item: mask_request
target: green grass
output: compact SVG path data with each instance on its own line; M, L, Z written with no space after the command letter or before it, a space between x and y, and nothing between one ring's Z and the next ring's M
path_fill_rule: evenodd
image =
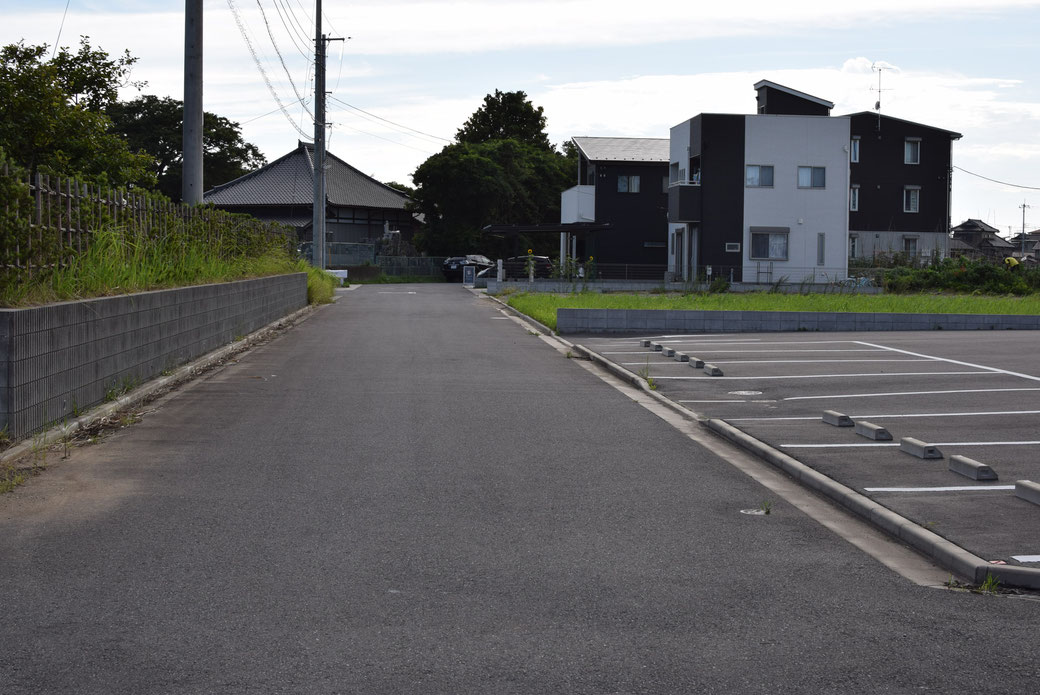
M556 309L561 308L755 311L800 311L881 313L1040 314L1040 295L1014 296L997 296L934 294L925 293L892 295L742 293L708 294L607 294L587 292L574 294L518 293L508 296L507 301L509 305L555 330L556 326Z
M212 248L212 242L182 234L169 234L157 238L139 237L120 228L110 227L96 232L87 251L70 258L67 264L48 273L39 273L27 281L6 285L0 293L0 306L10 307L29 306L61 301L126 294L143 291L231 281L297 272L308 272L308 299L312 304L330 301L337 278L315 270L302 260L292 257L286 249L272 242L267 247L245 252Z

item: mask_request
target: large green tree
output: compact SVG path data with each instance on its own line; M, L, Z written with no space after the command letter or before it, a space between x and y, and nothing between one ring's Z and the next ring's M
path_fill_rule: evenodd
M503 92L496 90L494 94L486 95L482 106L470 116L456 135L456 141L462 143L481 143L493 140L513 139L548 150L553 149L545 132L546 122L542 107L535 107L523 91Z
M180 200L182 191L182 148L183 102L172 98L143 95L131 101L110 103L105 112L112 119L114 131L124 138L132 150L147 153L153 160L152 170L158 181L158 189L173 200ZM239 123L209 112L205 112L203 122L203 178L206 189L225 183L264 165L267 160L256 146L243 140Z
M425 226L417 239L417 245L429 254L442 255L479 252L489 255L502 255L512 251L480 233L488 224L530 224L559 222L560 193L576 180L574 159L558 152L550 143L544 129L546 121L541 107L534 107L523 92L501 92L496 90L457 132L456 141L428 159L413 173L415 208L425 217ZM537 248L544 243L546 249L556 241L543 239L532 244ZM524 248L533 242L524 240Z
M0 144L14 160L31 171L72 175L104 184L148 186L154 184L148 157L134 154L123 139L111 132L111 122L101 110L114 101L119 87L140 84L128 82L127 77L135 60L127 54L113 60L106 52L91 47L87 38L82 36L79 50L74 53L64 46L49 58L47 45L31 46L21 42L0 48Z

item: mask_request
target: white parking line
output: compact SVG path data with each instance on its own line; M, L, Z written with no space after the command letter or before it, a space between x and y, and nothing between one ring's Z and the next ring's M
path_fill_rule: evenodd
M1040 414L1040 410L1020 410L1018 411L990 411L968 412L933 413L897 414L864 414L848 415L853 419L863 419L867 418L878 419L948 417L981 416L989 415L994 416ZM788 421L807 420L821 421L821 416L811 416L769 417L727 418L728 422L747 421Z
M756 379L760 380L775 379L802 379L870 377L876 378L887 377L922 376L951 375L982 375L991 376L995 372L987 371L972 371L968 372L920 372L870 373L836 374L790 375L746 376L724 376L725 380L743 380ZM679 377L658 376L654 375L654 379L683 380L716 380L720 377L703 376Z
M988 370L989 371L1022 378L1034 381L1040 381L1040 376L1035 376L977 364L945 358L926 355L922 354L895 348L891 348L861 341L853 341L870 347L881 348L890 351L917 357L926 357L934 360L962 366Z
M794 353L840 353L863 352L884 352L883 350L871 349L796 349L790 350L770 349L768 350L727 350L723 351L699 350L706 353L717 352L740 354L766 353L771 354Z
M925 359L853 359L849 360L843 359L817 359L815 360L740 360L720 361L714 360L712 364L803 364L808 363L812 364L829 363L843 364L852 363L898 363L921 362L929 362L933 360Z
M881 447L897 447L901 445L897 442L893 443L882 443L873 442L869 443L812 444L782 444L780 448L803 449L846 448ZM928 442L929 445L937 447L944 446L970 447L975 446L1027 446L1040 445L1040 440L1025 440L1023 441L968 442Z
M1007 486L1003 485L995 486L959 486L937 487L901 487L879 488L862 488L868 492L949 492L972 491L1006 491L1015 489L1014 485Z
M923 391L866 393L844 394L786 397L784 401L807 400L853 398L882 397L912 395L930 395L964 393L982 393L1005 392L1034 391L1040 391L1040 387L1025 387L1019 388L979 389L941 390Z

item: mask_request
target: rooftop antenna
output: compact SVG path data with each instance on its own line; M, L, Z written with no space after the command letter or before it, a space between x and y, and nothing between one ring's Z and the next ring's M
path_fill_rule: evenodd
M881 125L881 92L889 90L883 90L881 84L883 70L888 69L887 65L876 63L872 63L872 71L876 71L878 74L878 85L876 89L872 88L872 91L877 91L878 95L874 108L877 112L878 115L877 130L880 131Z

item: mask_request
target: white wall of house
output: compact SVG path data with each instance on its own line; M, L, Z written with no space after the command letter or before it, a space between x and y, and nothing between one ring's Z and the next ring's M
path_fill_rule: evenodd
M848 148L850 130L848 118L780 115L752 115L745 118L745 165L773 166L773 186L744 186L743 261L745 281L775 281L783 277L796 284L807 279L821 281L846 278L847 274L848 238L849 155ZM753 227L760 233L787 234L787 258L757 259L752 236ZM824 187L799 187L799 167L823 167ZM771 277L762 273L771 264Z
M580 222L595 222L595 186L589 185L578 185L564 191L561 195L561 223L566 224Z

